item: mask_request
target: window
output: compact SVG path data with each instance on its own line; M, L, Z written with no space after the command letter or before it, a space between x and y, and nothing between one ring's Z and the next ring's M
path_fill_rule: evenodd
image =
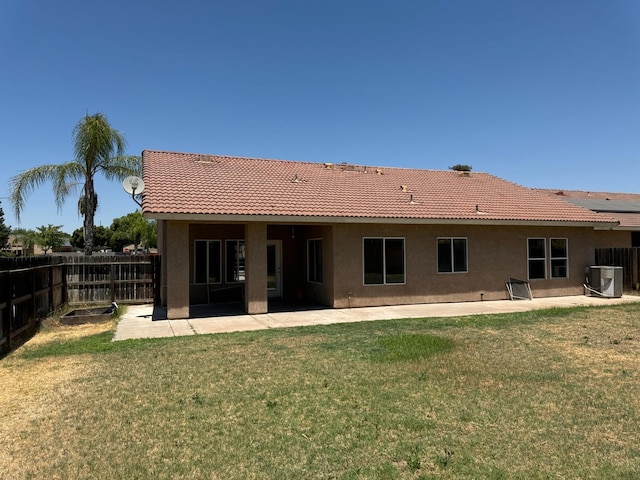
M568 240L565 238L551 238L550 243L551 278L568 278Z
M196 240L194 252L194 282L199 284L214 283L221 283L221 242L218 240Z
M229 283L241 282L245 281L245 245L244 240L226 240L226 282Z
M401 284L405 282L405 273L404 242L404 238L363 238L363 258L364 284L368 285L379 284Z
M530 238L528 241L528 279L546 279L546 240L543 238Z
M467 238L437 238L437 245L438 273L464 273L468 271L467 262Z
M309 239L307 242L307 278L309 282L318 283L323 283L323 267L322 244L322 239Z

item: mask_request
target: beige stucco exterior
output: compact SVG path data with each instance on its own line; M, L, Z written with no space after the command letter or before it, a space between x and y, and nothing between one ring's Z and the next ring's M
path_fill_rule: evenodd
M167 253L166 274L162 277L166 278L167 315L169 319L189 318L189 280L190 270L188 261L189 257L189 249L187 248L189 236L189 226L187 222L173 221L167 221L164 227L165 253Z
M384 226L376 225L343 225L335 227L335 237L340 239L340 247L335 253L335 264L341 266L335 277L335 294L333 306L337 308L418 303L491 300L508 298L504 283L508 277L527 279L527 238L558 238L567 238L569 247L569 273L568 278L531 281L531 287L534 295L541 296L571 295L581 293L586 267L593 261L593 250L591 246L593 231L585 228L521 227L490 226L438 225ZM402 285L364 285L362 270L362 237L381 237L401 237L405 239L406 267L406 283ZM468 271L464 273L437 273L436 241L440 237L462 237L467 239L468 251Z
M509 298L504 283L508 277L527 279L527 238L544 238L547 246L550 238L566 238L568 242L568 277L531 281L532 294L537 297L581 294L585 275L585 268L594 262L594 244L617 239L617 232L610 232L609 238L590 227L550 226L423 224L269 224L262 222L213 223L178 221L159 221L159 242L163 257L163 274L162 301L166 304L169 318L188 318L190 305L212 302L214 297L218 300L228 294L237 300L242 294L247 313L264 313L268 310L266 244L275 239L281 244L282 298L285 302L313 302L336 308L418 303L494 300ZM403 238L405 246L405 284L365 285L363 278L363 241L364 237ZM195 264L194 245L197 240L215 240L221 245L222 279L218 284L197 284L194 279ZM439 237L467 238L468 271L463 273L437 273L437 241ZM246 281L226 283L224 259L227 240L244 240ZM307 243L308 239L322 239L323 283L309 282L307 276ZM547 270L551 264L547 257Z
M618 229L614 230L598 230L594 232L594 248L628 248L632 246L631 241L631 231L627 230L621 230Z

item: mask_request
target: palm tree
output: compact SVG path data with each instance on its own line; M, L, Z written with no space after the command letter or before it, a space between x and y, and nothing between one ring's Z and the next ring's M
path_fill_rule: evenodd
M112 128L104 114L98 113L92 115L86 115L73 129L75 160L60 164L44 165L27 170L12 178L10 182L10 198L13 204L16 217L18 221L27 195L46 181L52 181L56 204L60 208L69 194L82 184L82 189L78 203L79 212L84 218L85 255L91 255L93 248L93 234L94 216L98 203L98 199L94 186L94 176L100 172L109 180L117 179L122 180L126 177L138 173L140 169L140 157L124 155L126 140L122 133Z

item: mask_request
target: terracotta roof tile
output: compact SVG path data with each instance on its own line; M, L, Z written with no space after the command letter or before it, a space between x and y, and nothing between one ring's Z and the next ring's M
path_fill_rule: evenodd
M143 212L149 216L206 214L211 215L269 215L278 216L456 220L555 221L562 222L612 222L611 218L574 205L532 189L526 188L485 173L463 174L459 172L287 161L145 150L143 154L143 177L146 187L143 197Z
M628 193L604 192L597 192L573 190L535 189L545 194L596 212L604 213L619 222L619 227L637 230L640 226L640 194Z

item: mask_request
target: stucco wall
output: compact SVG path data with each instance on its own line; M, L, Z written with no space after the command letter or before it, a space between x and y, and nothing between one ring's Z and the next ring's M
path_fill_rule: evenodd
M305 300L328 306L332 306L334 302L333 291L334 293L334 270L333 251L334 249L333 226L310 226L305 229L305 248L306 250L306 240L311 239L322 239L323 275L323 282L319 283L309 282L306 276L306 267L307 255L305 250L304 263L305 262L304 268L305 272L304 283L305 287L304 290Z
M454 225L377 225L337 224L326 225L269 225L257 232L256 240L267 238L282 240L283 294L287 300L297 300L301 289L305 300L339 308L348 307L418 303L491 300L509 298L504 283L509 276L527 279L527 238L545 238L548 246L549 238L568 238L569 276L564 279L532 280L531 285L534 297L581 294L586 267L594 262L594 243L610 246L613 241L623 241L628 232L594 232L592 228L564 227L470 226ZM208 286L194 285L194 241L198 239L223 241L245 239L248 231L244 224L209 224L166 221L162 224L160 236L169 254L163 257L163 278L168 290L163 285L164 298L173 299L173 315L182 315L186 304L206 303ZM405 239L406 283L401 285L363 285L363 237L400 237ZM437 273L437 237L465 237L468 243L468 273ZM306 239L323 238L323 284L308 282L306 276ZM255 301L266 309L266 289L262 273L253 286Z
M631 239L631 231L611 230L604 230L602 231L595 231L594 240L594 244L595 248L629 248L632 246Z
M466 226L444 225L439 226L391 225L345 225L334 225L334 307L338 308L377 305L489 300L509 298L504 283L509 276L527 279L527 238L568 238L569 277L565 279L533 280L531 284L533 295L539 297L581 294L585 275L585 267L593 262L593 230L588 228ZM363 285L363 237L403 237L405 241L406 269L406 283L402 285ZM437 273L437 237L465 237L468 241L468 273Z
M188 222L170 221L165 222L165 242L166 250L169 254L166 263L167 293L167 315L169 319L189 318L189 267L188 263L189 253L188 243L189 237L189 226Z

